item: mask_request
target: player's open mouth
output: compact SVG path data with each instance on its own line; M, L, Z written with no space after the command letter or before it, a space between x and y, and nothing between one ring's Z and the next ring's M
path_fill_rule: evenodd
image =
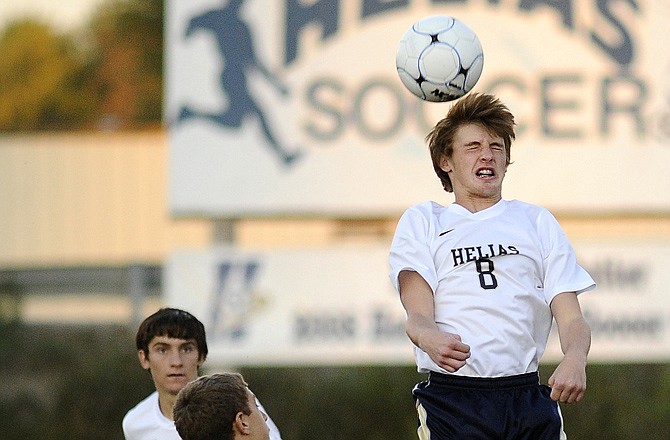
M495 174L493 170L491 169L481 169L477 171L476 174L479 177L493 177Z

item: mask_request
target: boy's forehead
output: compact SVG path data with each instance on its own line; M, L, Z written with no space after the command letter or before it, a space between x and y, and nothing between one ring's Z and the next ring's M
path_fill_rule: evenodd
M187 343L191 343L195 344L196 342L194 338L184 339L171 337L167 335L159 335L155 336L150 340L149 345L159 344L181 345Z
M478 138L484 136L494 139L499 140L504 139L498 134L479 123L472 122L470 123L464 124L458 127L455 134L456 138L466 139L471 138Z

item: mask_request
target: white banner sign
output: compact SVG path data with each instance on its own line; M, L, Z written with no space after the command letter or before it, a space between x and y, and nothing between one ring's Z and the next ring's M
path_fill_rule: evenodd
M191 311L206 324L211 363L230 365L294 365L409 364L413 362L411 345L404 332L405 314L398 297L388 280L387 247L344 247L251 253L244 253L230 249L215 249L205 252L175 253L165 268L166 303ZM670 243L657 244L582 242L576 247L582 263L600 284L597 289L580 296L584 312L592 328L593 342L590 360L638 362L670 360L670 274L665 267L670 258ZM553 334L543 361L557 361L561 356L557 336Z
M385 273L386 249L333 248L329 249L284 251L271 253L243 254L221 249L205 253L175 254L167 265L166 284L167 303L187 309L203 320L207 329L211 360L233 365L256 364L300 364L409 363L412 358L411 346L404 335L404 311Z
M670 8L668 0L485 1L286 0L167 0L165 118L170 128L170 208L173 214L224 217L291 214L359 216L396 215L410 205L429 199L450 200L434 174L423 138L433 123L445 114L450 104L423 103L404 89L394 68L398 40L413 22L428 15L451 15L464 21L479 35L485 53L484 72L474 91L496 93L517 115L518 131L504 193L506 198L518 198L556 210L615 211L668 210L670 206L670 175L665 168L670 159L670 54L666 47Z

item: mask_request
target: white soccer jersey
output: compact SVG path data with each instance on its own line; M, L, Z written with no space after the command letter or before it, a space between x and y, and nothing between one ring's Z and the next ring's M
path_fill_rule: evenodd
M584 292L595 287L594 279L577 263L575 253L557 221L547 209L521 202L502 200L488 209L473 214L456 203L445 207L431 201L408 208L399 221L390 252L391 281L398 290L398 275L403 270L417 271L433 289L436 323L441 330L459 335L471 349L471 358L455 374L479 377L500 377L536 371L547 342L552 320L549 304L557 294L565 292ZM416 362L419 372L447 372L432 361L426 353L415 347Z
M173 421L164 416L160 410L157 391L155 391L129 411L124 418L122 424L124 435L126 440L181 440ZM267 422L269 429L269 436L270 440L281 440L281 436L277 427L268 415ZM258 400L256 400L258 406L261 411L267 415L267 413Z
M173 421L164 416L160 410L158 396L158 392L155 391L129 411L124 418L122 424L124 435L126 440L182 440L177 432Z

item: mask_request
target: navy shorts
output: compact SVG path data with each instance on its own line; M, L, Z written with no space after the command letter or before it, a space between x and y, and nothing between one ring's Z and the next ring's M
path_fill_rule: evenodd
M419 419L418 434L420 440L557 440L566 439L562 418L558 404L550 398L550 387L540 384L538 372L498 378L480 378L430 373L428 380L417 384L413 391Z

